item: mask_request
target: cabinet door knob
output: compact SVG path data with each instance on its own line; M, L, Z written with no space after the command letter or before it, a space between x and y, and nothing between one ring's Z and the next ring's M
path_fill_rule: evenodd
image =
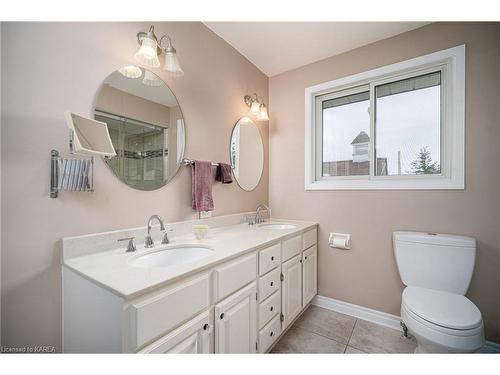
M270 308L270 311L273 311L274 309L274 307L272 305Z
M307 258L309 257L305 256L305 260L309 259Z
M225 315L226 314L222 313L220 315L220 319L223 319Z
M270 284L270 286L273 286L274 284L273 280Z
M205 325L204 323L203 330L205 330L205 331L209 330L210 326L207 322Z
M274 256L271 256L271 261L274 261Z
M272 330L270 333L271 338L273 335L274 337L274 333Z

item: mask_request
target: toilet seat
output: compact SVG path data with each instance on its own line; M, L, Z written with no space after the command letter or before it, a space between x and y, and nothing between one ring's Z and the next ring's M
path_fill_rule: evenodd
M403 299L401 307L401 319L406 325L411 334L416 337L421 352L472 352L478 350L484 343L484 330L481 315L475 305L464 296L429 289L414 287L407 287L403 293ZM449 326L462 328L452 328Z
M479 309L468 299L464 296L456 294L424 288L416 287L406 287L402 296L402 308L404 307L408 313L418 320L422 320L439 330L443 328L446 333L458 331L467 331L475 329L482 326L482 318Z

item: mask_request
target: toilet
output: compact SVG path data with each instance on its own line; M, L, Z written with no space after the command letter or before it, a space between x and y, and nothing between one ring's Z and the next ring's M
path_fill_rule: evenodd
M401 320L408 331L417 341L416 353L464 353L478 351L484 344L484 330L481 312L465 295L469 287L475 262L476 242L474 238L445 234L410 232L393 232L393 242L396 261L402 281L406 287L402 293Z

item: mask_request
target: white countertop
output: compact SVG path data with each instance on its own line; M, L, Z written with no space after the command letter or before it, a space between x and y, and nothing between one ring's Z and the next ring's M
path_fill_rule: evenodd
M315 227L318 223L286 220L270 220L265 223L291 223L297 227L290 229L265 229L245 224L230 225L210 229L206 238L202 240L197 240L192 233L172 237L169 245L161 245L157 243L156 248L146 249L143 243L137 243L137 251L129 253L125 252L125 248L99 252L67 259L63 259L62 264L72 270L123 298L130 299L144 293L165 285L233 258L266 246L279 240L299 234ZM162 246L174 246L183 244L202 245L212 248L214 253L194 262L166 267L141 267L130 264L131 260L139 255L157 250Z

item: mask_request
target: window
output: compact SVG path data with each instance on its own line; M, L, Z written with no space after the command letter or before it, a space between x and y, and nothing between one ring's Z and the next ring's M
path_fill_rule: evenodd
M465 45L453 48L312 87L306 89L306 177L305 185L307 190L348 189L464 189L464 133Z

